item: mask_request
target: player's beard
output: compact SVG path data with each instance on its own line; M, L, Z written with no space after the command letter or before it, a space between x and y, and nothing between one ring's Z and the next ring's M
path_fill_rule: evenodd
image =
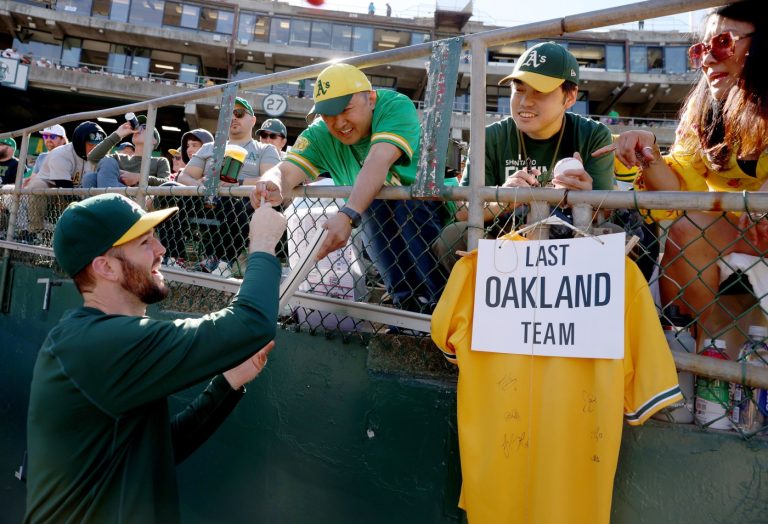
M153 304L162 301L169 294L169 289L164 283L158 284L148 275L136 265L123 257L119 257L123 266L124 277L121 283L123 288L137 297L145 304Z

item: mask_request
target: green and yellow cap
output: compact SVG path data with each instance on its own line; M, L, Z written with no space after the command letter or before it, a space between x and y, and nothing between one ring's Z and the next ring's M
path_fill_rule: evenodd
M254 111L252 107L249 102L245 99L240 97L236 97L235 100L235 104L241 105L251 116L255 116Z
M343 63L338 63L327 67L320 73L315 84L314 105L308 114L310 118L314 115L321 115L334 116L339 114L344 110L355 93L372 90L371 83L363 72L354 66Z
M2 144L7 145L11 147L15 150L17 146L15 140L11 137L8 137L0 139L0 144Z
M526 50L516 62L513 72L498 83L501 85L506 84L516 79L528 84L536 90L546 94L553 91L567 80L579 84L579 66L575 57L562 46L552 41L537 44Z
M147 213L130 199L118 194L101 194L69 205L62 214L56 225L53 238L53 251L60 266L69 276L74 276L86 267L97 257L102 255L112 247L120 246L143 235L170 217L178 211L177 206Z

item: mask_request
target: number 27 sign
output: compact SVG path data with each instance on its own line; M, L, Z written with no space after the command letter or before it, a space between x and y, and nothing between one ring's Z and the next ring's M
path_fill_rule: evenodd
M265 114L271 117L278 117L284 114L287 110L288 102L285 96L275 93L271 93L264 97L262 104L262 108Z

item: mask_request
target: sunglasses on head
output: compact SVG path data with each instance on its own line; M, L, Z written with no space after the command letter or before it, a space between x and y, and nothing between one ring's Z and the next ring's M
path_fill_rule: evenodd
M270 132L262 132L261 135L264 138L273 139L282 138L282 136L283 135Z
M234 116L239 119L243 118L246 114L250 114L244 109L240 108L237 108L233 109L233 116Z
M700 42L693 45L689 48L688 53L692 67L695 68L701 68L705 54L710 53L715 60L720 61L724 60L734 55L736 42L738 40L752 36L753 32L742 36L738 36L729 31L711 37L709 43Z
M59 135L44 133L40 135L44 140L47 139L54 139L59 137Z

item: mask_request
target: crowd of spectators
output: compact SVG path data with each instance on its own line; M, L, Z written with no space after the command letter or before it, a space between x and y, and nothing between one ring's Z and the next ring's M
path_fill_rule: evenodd
M205 129L194 129L183 134L180 145L168 150L169 157L154 155L161 143L160 133L155 129L152 137L146 136L146 117L140 114L133 123L128 120L109 135L96 122L84 122L77 126L69 143L64 127L58 124L40 132L46 150L38 155L33 168L24 177L23 187L34 189L59 188L119 188L139 185L142 159L146 150L151 153L148 182L149 186L170 185L203 185L213 171L213 135ZM183 210L158 232L168 246L168 261L173 265L214 272L229 276L245 248L248 234L248 219L251 209L246 198L224 197L204 204L201 199L186 199L158 197L157 202L148 202L149 206L170 203L180 206ZM277 119L266 120L254 139L257 118L249 102L238 97L233 111L228 143L243 147L246 153L236 184L250 184L281 159L277 147L283 149L287 142L287 128ZM38 243L44 241L44 233L52 231L51 206L45 196L32 195L22 200L17 227L17 237L25 242ZM0 174L3 184L14 184L16 173L15 140L8 138L0 141ZM221 181L220 186L236 185Z

